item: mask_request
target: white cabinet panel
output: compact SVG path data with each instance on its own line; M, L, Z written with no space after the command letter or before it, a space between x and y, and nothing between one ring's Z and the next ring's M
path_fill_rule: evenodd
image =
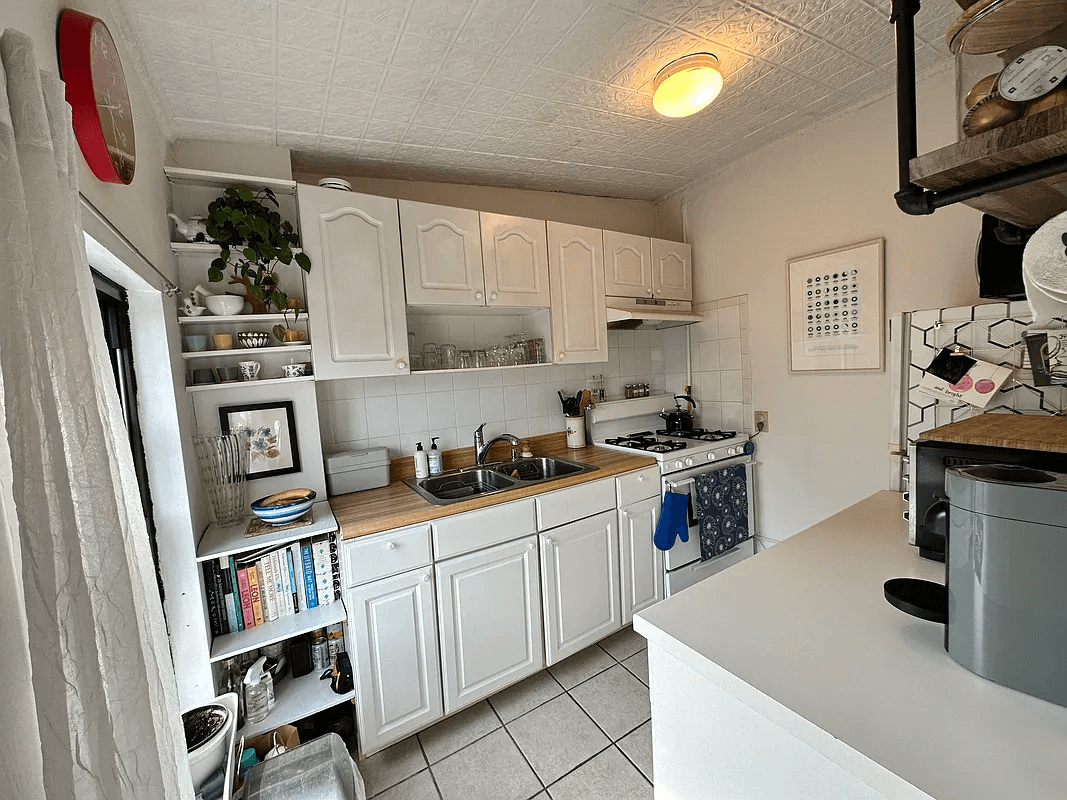
M486 304L490 306L519 307L550 307L550 300L547 235L546 222L539 220L482 212L480 216Z
M536 536L529 537L436 564L441 636L445 713L451 713L487 696L543 668L540 588Z
M303 185L297 187L303 246L313 264L306 278L314 371L317 379L394 375L408 372L407 338L397 200Z
M616 508L616 491L613 479L607 478L542 494L536 495L538 530L543 531L611 509Z
M435 558L439 560L511 540L537 531L533 498L527 498L478 510L441 518L432 522Z
M358 729L362 753L371 754L442 717L439 651L435 619L431 568L427 567L345 591L348 619L348 650L352 657L356 693Z
M551 320L554 363L582 363L607 361L607 342L606 307L604 280L603 234L602 230L549 221L547 225L549 248L549 260L551 295Z
M659 239L652 239L652 285L653 293L657 299L674 300L692 300L692 260L691 245Z
M540 535L546 659L549 665L564 659L622 627L619 581L619 559L616 511L612 510L587 519L565 525Z
M485 305L479 213L475 211L401 200L399 204L403 250L404 275L408 304L417 305L430 304Z
M431 563L431 540L429 523L364 536L343 542L346 586L355 586L426 565Z
M623 474L616 478L617 490L617 504L620 509L640 500L659 496L661 492L660 483L660 472L658 466L653 465L640 470Z
M625 506L619 510L619 523L622 625L630 624L634 614L656 603L664 597L663 553L653 544L653 536L660 512L661 499L657 496Z
M605 259L605 291L608 296L637 298L649 297L653 294L652 281L652 256L651 239L647 237L606 230L603 232Z

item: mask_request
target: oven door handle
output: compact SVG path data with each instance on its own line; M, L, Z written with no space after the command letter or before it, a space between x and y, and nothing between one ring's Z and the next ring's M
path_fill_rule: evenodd
M663 477L664 488L669 492L692 483L695 476L721 470L736 465L748 465L754 463L754 458L750 456L741 456L721 461L711 462L669 475Z

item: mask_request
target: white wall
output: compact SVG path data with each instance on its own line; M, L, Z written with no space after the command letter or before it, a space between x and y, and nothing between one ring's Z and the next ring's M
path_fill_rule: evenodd
M789 374L787 359L786 259L879 237L886 238L886 282L887 316L901 310L970 304L977 300L973 255L981 214L962 206L946 208L929 217L909 217L895 208L896 177L895 101L891 97L765 149L657 209L663 234L681 229L678 210L684 202L695 267L694 284L698 301L748 294L754 408L770 411L770 430L756 441L760 465L757 521L762 534L778 541L887 486L890 419L890 379L888 373ZM922 81L919 87L920 153L955 141L954 76L950 70Z

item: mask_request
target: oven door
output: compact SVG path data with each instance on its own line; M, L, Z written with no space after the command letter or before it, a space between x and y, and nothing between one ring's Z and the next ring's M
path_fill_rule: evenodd
M740 456L665 475L662 480L664 490L688 496L692 494L694 476L717 471L740 464L745 465L747 490L749 539L745 540L751 550L751 539L754 534L753 479L754 459L750 456ZM677 538L671 549L664 552L665 569L670 572L701 561L699 521L691 516L689 522L689 539L686 543ZM708 561L717 561L730 555L731 551Z

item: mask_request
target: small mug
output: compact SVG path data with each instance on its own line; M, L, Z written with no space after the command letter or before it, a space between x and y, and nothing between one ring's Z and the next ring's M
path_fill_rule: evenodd
M199 312L193 310L197 306L192 298L187 297L182 300L182 305L184 313L188 316L192 316Z
M214 334L212 337L213 344L215 350L226 350L233 349L233 334Z
M183 342L186 352L195 352L207 350L207 336L200 334L189 335L183 336Z
M307 335L305 331L297 329L286 329L283 334L283 342L288 343L297 343L305 341L307 337Z
M258 361L243 361L238 364L240 372L240 381L252 381L258 379L261 366Z
M286 378L294 378L304 376L304 364L287 364L282 367L283 376Z

